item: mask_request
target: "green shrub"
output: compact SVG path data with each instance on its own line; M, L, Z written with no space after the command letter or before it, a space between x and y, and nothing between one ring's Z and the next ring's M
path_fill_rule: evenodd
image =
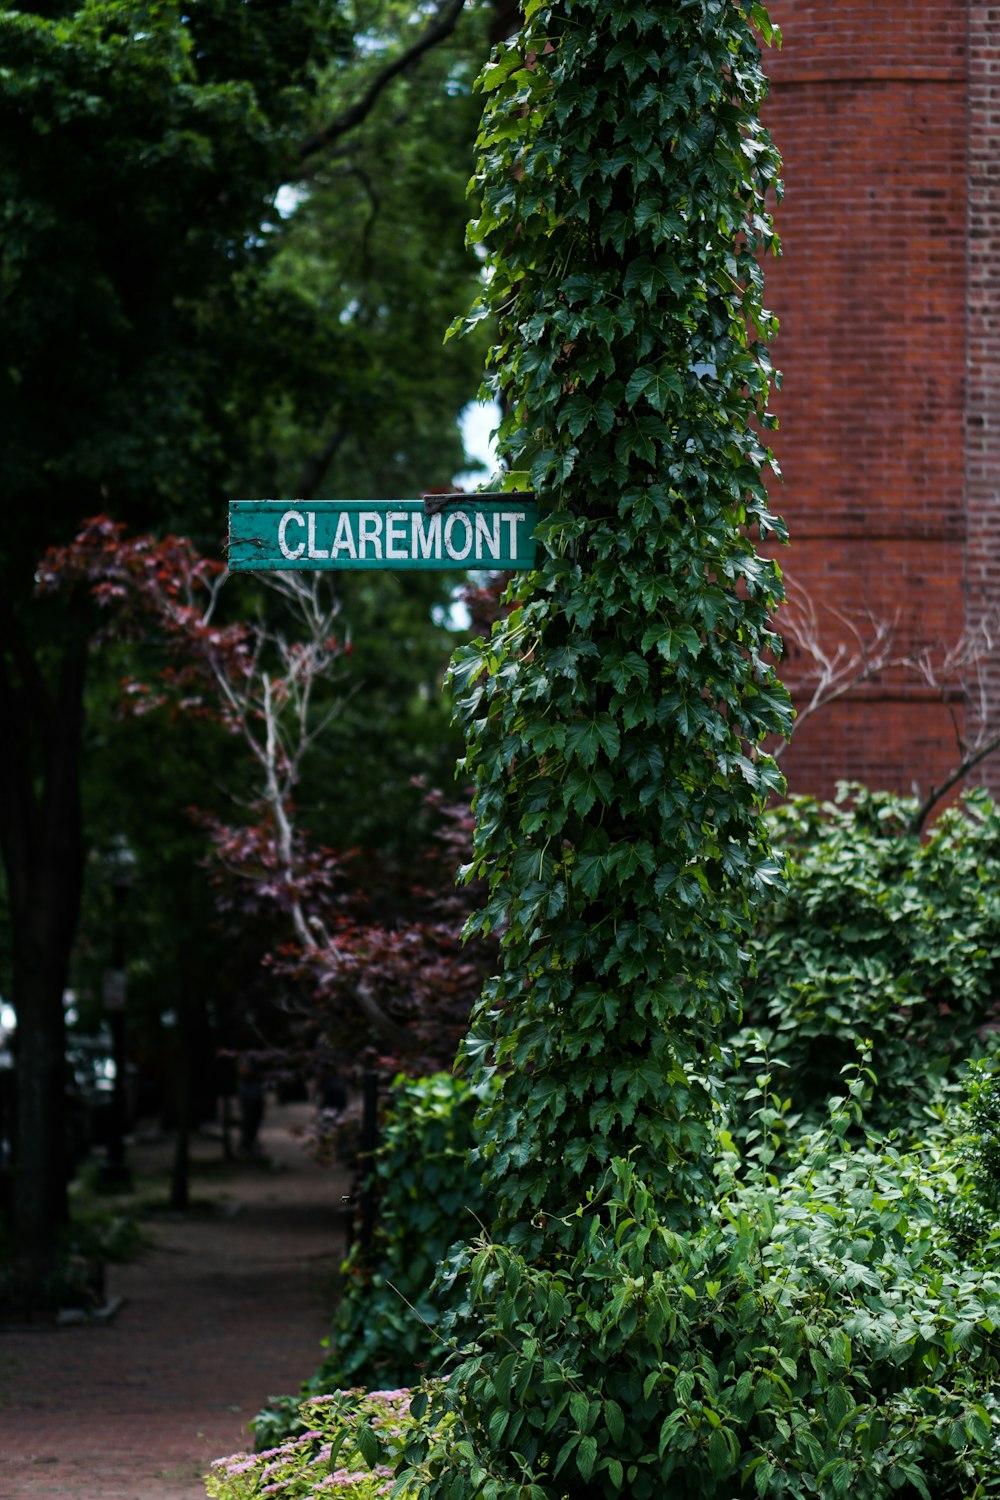
M949 1229L961 1251L971 1258L986 1255L985 1243L998 1236L1000 1208L1000 1077L995 1060L972 1062L966 1076L966 1108L968 1128L962 1142L963 1156L971 1189L968 1200L953 1203L947 1219Z
M847 1092L832 1103L826 1123L791 1140L780 1184L771 1175L770 1123L776 1105L766 1073L754 1081L755 1143L742 1157L723 1133L716 1168L718 1199L710 1219L686 1235L670 1230L630 1162L611 1162L603 1190L579 1211L586 1231L562 1266L533 1264L508 1247L481 1238L471 1260L469 1282L483 1330L447 1386L429 1381L421 1392L340 1393L303 1405L304 1434L268 1454L219 1461L209 1482L209 1495L234 1500L273 1492L288 1500L331 1492L358 1500L389 1491L412 1500L449 1491L490 1500L578 1500L582 1496L691 1500L835 1500L849 1494L857 1500L983 1500L1000 1494L997 1424L1000 1234L987 1223L972 1258L953 1240L948 1222L956 1203L974 1212L980 1191L977 1143L996 1126L1000 1076L980 1067L971 1072L968 1110L933 1128L922 1148L909 1150L865 1132L865 1113L875 1077L863 1062L847 1070Z
M446 1073L427 1078L398 1080L385 1118L375 1171L379 1215L370 1262L366 1266L360 1246L353 1250L344 1265L344 1293L331 1340L331 1352L320 1373L326 1391L359 1384L396 1387L413 1383L433 1359L437 1326L448 1305L431 1290L437 1268L454 1241L468 1237L491 1213L479 1173L469 1167L474 1115L488 1091Z
M772 1063L781 1065L792 1112L821 1117L860 1036L870 1039L881 1086L873 1118L898 1127L920 1128L943 1083L954 1079L958 1066L982 1047L983 1026L995 1021L1000 991L1000 813L984 792L968 792L961 805L945 812L923 840L908 830L916 804L913 800L845 785L835 805L800 799L771 813L774 842L786 855L787 879L765 910L750 945L757 972L745 987L745 1020L764 1040ZM736 1054L752 1042L746 1032L735 1040Z
M1000 1317L999 1235L992 1231L970 1263L947 1230L948 1214L973 1191L956 1148L961 1122L935 1129L922 1149L905 1151L872 1135L850 1144L864 1125L863 1104L872 1074L855 1067L827 1123L796 1140L779 1184L771 1177L767 1153L755 1148L742 1164L723 1136L717 1206L709 1221L688 1234L673 1233L629 1161L611 1162L604 1191L579 1210L586 1234L563 1264L538 1266L503 1245L481 1240L470 1262L470 1284L482 1331L445 1390L428 1393L438 1425L405 1455L397 1471L415 1497L452 1493L501 1500L578 1500L582 1496L732 1500L742 1497L876 1500L895 1492L905 1500L963 1500L1000 1494L996 1419ZM759 1118L773 1105L765 1075L757 1085Z
M968 1077L968 1098L969 1132L968 1153L977 1197L982 1208L994 1217L1000 1208L1000 1077L995 1068L981 1061L972 1065Z

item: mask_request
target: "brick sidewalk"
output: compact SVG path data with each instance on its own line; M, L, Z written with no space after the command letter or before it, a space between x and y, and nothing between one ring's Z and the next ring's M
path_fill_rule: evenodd
M209 1191L215 1212L146 1219L154 1244L132 1265L109 1268L108 1294L127 1301L110 1325L0 1333L0 1500L205 1500L200 1477L213 1458L248 1446L247 1423L271 1394L292 1392L321 1359L320 1341L327 1331L331 1284L343 1254L342 1220L337 1212L346 1181L340 1172L318 1168L288 1131L288 1124L309 1117L308 1105L272 1108L260 1138L277 1171L250 1165L193 1179L196 1199ZM219 1142L197 1142L197 1157L219 1159Z

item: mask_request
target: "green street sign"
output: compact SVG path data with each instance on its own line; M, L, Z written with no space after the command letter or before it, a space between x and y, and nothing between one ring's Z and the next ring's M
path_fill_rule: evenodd
M473 569L512 570L529 569L534 566L536 509L532 494L515 492L430 496L420 500L230 501L229 528L229 566L232 571L358 569Z

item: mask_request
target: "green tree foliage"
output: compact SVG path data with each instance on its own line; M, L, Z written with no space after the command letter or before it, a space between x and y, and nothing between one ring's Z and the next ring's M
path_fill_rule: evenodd
M486 51L486 6L472 5L453 39L433 51L378 99L364 125L320 157L306 159L288 204L291 210L280 249L261 288L262 316L283 326L282 401L261 406L251 426L246 481L259 493L312 497L323 494L383 497L449 486L465 457L452 419L478 385L484 342L444 349L440 338L458 298L473 297L480 265L464 244L465 197L479 108L472 86ZM363 2L341 8L357 41L356 57L329 70L321 87L324 114L334 118L366 87L412 28L412 8L392 0L369 6Z
M287 444L312 453L327 418L374 429L375 392L411 401L391 454L397 473L412 477L418 440L453 464L461 359L427 369L403 391L391 388L388 331L368 361L350 326L355 288L376 265L357 248L376 239L356 194L339 236L335 273L322 282L315 248L322 235L307 209L296 247L275 201L280 187L312 173L317 201L352 130L381 118L367 164L375 197L389 180L386 118L376 114L406 70L451 36L463 5L450 0L404 29L398 6L372 10L359 44L354 10L327 0L275 7L248 0L65 0L0 13L0 173L5 219L0 256L0 302L4 341L0 474L7 502L0 558L0 832L12 931L10 972L2 981L19 1017L18 1223L25 1274L48 1257L64 1204L62 1163L63 995L79 907L86 838L81 807L86 680L93 610L84 588L39 601L32 592L35 567L46 544L70 539L82 517L104 511L137 530L181 523L204 544L218 545L228 482L277 472L270 439L280 412ZM379 252L382 294L371 294L368 338L378 343L377 324L406 336L401 368L418 366L419 317L387 294L401 261ZM443 280L475 272L444 232L431 276L409 287L409 304L433 306ZM457 53L429 79L419 107L461 102L462 64ZM420 204L421 252L453 186ZM460 125L440 130L442 180L466 175L448 156ZM388 470L362 451L351 460L365 482L382 483ZM300 295L291 288L311 255L314 290ZM403 241L399 193L385 233ZM333 295L353 256L353 278L339 301ZM426 431L436 388L440 397L434 437ZM354 380L364 399L337 402ZM416 151L399 181L412 186ZM361 93L345 104L353 79Z
M489 6L468 4L453 38L429 53L380 97L363 127L304 165L293 213L260 295L261 317L283 329L281 360L283 396L260 407L250 423L247 461L233 481L239 494L378 497L417 495L430 488L447 488L466 462L454 418L479 385L486 336L444 346L441 337L455 307L474 297L481 264L465 245L466 194L480 104L471 87L488 49L484 33ZM354 650L341 679L344 702L316 750L303 794L325 839L337 845L357 844L398 853L412 852L421 796L413 777L447 785L461 747L441 679L455 636L443 623L448 607L448 578L432 573L341 574L337 586ZM335 120L370 84L412 30L412 8L392 0L344 8L360 47L350 64L331 68L322 85L323 115Z
M127 681L119 712L132 708L131 731L148 724L150 714L171 731L155 757L156 774L174 771L173 799L159 796L129 832L146 874L183 853L177 833L158 816L175 813L177 794L187 794L187 847L198 821L203 865L211 846L217 927L211 935L221 957L211 963L216 1016L223 1012L239 952L252 954L251 977L238 994L244 1021L227 1043L247 1045L246 1024L261 1026L251 1045L287 1049L313 1077L332 1065L342 1069L369 1044L402 1050L412 1067L450 1061L482 979L489 948L459 943L469 904L453 891L454 869L472 837L467 805L448 806L441 795L424 797L422 859L402 876L391 860L318 845L297 813L303 767L339 707L343 663L350 658L338 628L338 606L323 577L280 573L262 583L282 615L222 624L215 616L227 575L223 563L203 556L184 538L131 537L104 517L91 520L69 547L49 549L38 569L39 589L46 591L86 584L107 617L97 639L105 650L122 633L139 639L147 672L143 679ZM193 743L216 752L207 788L166 757L196 727ZM124 769L124 751L132 745L131 784L138 789L150 781L136 737L118 725L115 764ZM190 870L166 887L182 904L185 957L191 953L193 912ZM266 1026L258 1003L262 991L289 1004L283 1022L273 1002ZM183 990L196 994L202 986L187 979Z
M28 1283L51 1261L54 1223L62 1213L62 996L79 904L84 845L80 805L81 743L90 613L86 599L69 595L41 605L32 595L35 565L45 542L67 535L80 516L110 506L123 518L152 520L180 507L206 512L247 397L225 378L240 356L242 303L255 270L268 255L268 200L309 117L316 66L342 39L332 4L304 4L260 16L268 8L197 0L191 5L90 1L0 13L0 177L6 217L0 271L5 357L0 383L4 428L0 474L8 508L0 554L0 836L11 908L12 948L11 998L18 1012L18 1160L15 1203L21 1262Z
M1 473L5 491L33 513L36 525L13 533L31 564L53 532L103 504L124 521L166 505L187 510L194 494L204 507L210 482L220 480L233 441L232 422L245 418L249 381L237 403L227 372L254 350L239 313L255 271L270 254L268 227L274 190L286 175L315 103L315 68L335 45L347 44L332 3L303 4L283 9L196 0L190 5L90 2L8 12L1 16L4 58L2 186L8 214L3 253L5 360L2 393L6 429Z

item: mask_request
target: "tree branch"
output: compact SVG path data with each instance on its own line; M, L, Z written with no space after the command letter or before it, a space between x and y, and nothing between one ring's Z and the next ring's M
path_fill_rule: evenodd
M442 42L454 31L464 5L464 0L442 0L435 18L415 41L389 62L377 73L359 99L306 139L299 148L299 160L305 162L354 129L365 120L386 88L396 77L410 69L424 54Z
M890 651L899 617L889 622L869 616L866 636L848 615L829 606L825 606L853 636L854 649L842 641L831 648L824 643L814 603L807 592L792 587L789 579L787 612L777 622L782 634L804 652L808 665L805 681L815 683L809 701L797 712L796 731L808 717L848 694L887 668L901 668L917 677L938 694L951 719L960 759L939 785L932 786L908 825L910 834L918 836L932 811L945 795L983 760L1000 748L1000 732L986 735L988 701L982 663L991 656L998 631L998 622L986 622L973 636L963 636L946 650L928 645L908 655L893 657ZM978 691L978 731L970 743L946 694L950 679L964 684L967 701L971 693L970 673L975 671ZM788 741L773 752L776 759L787 746Z
M803 682L814 681L808 702L796 705L795 731L815 713L848 694L889 667L903 665L903 658L895 659L890 655L899 616L890 622L868 617L868 635L863 634L851 617L830 605L824 606L854 638L854 651L842 640L832 650L825 645L814 602L808 592L794 587L786 575L787 601L777 622L779 633L802 651L809 663ZM771 752L777 760L790 743L787 739ZM799 685L792 680L787 683L795 699Z
M939 800L959 781L977 765L1000 747L1000 733L997 733L974 750L964 755L959 763L938 787L932 787L908 826L908 831L914 835L919 834L930 813Z

